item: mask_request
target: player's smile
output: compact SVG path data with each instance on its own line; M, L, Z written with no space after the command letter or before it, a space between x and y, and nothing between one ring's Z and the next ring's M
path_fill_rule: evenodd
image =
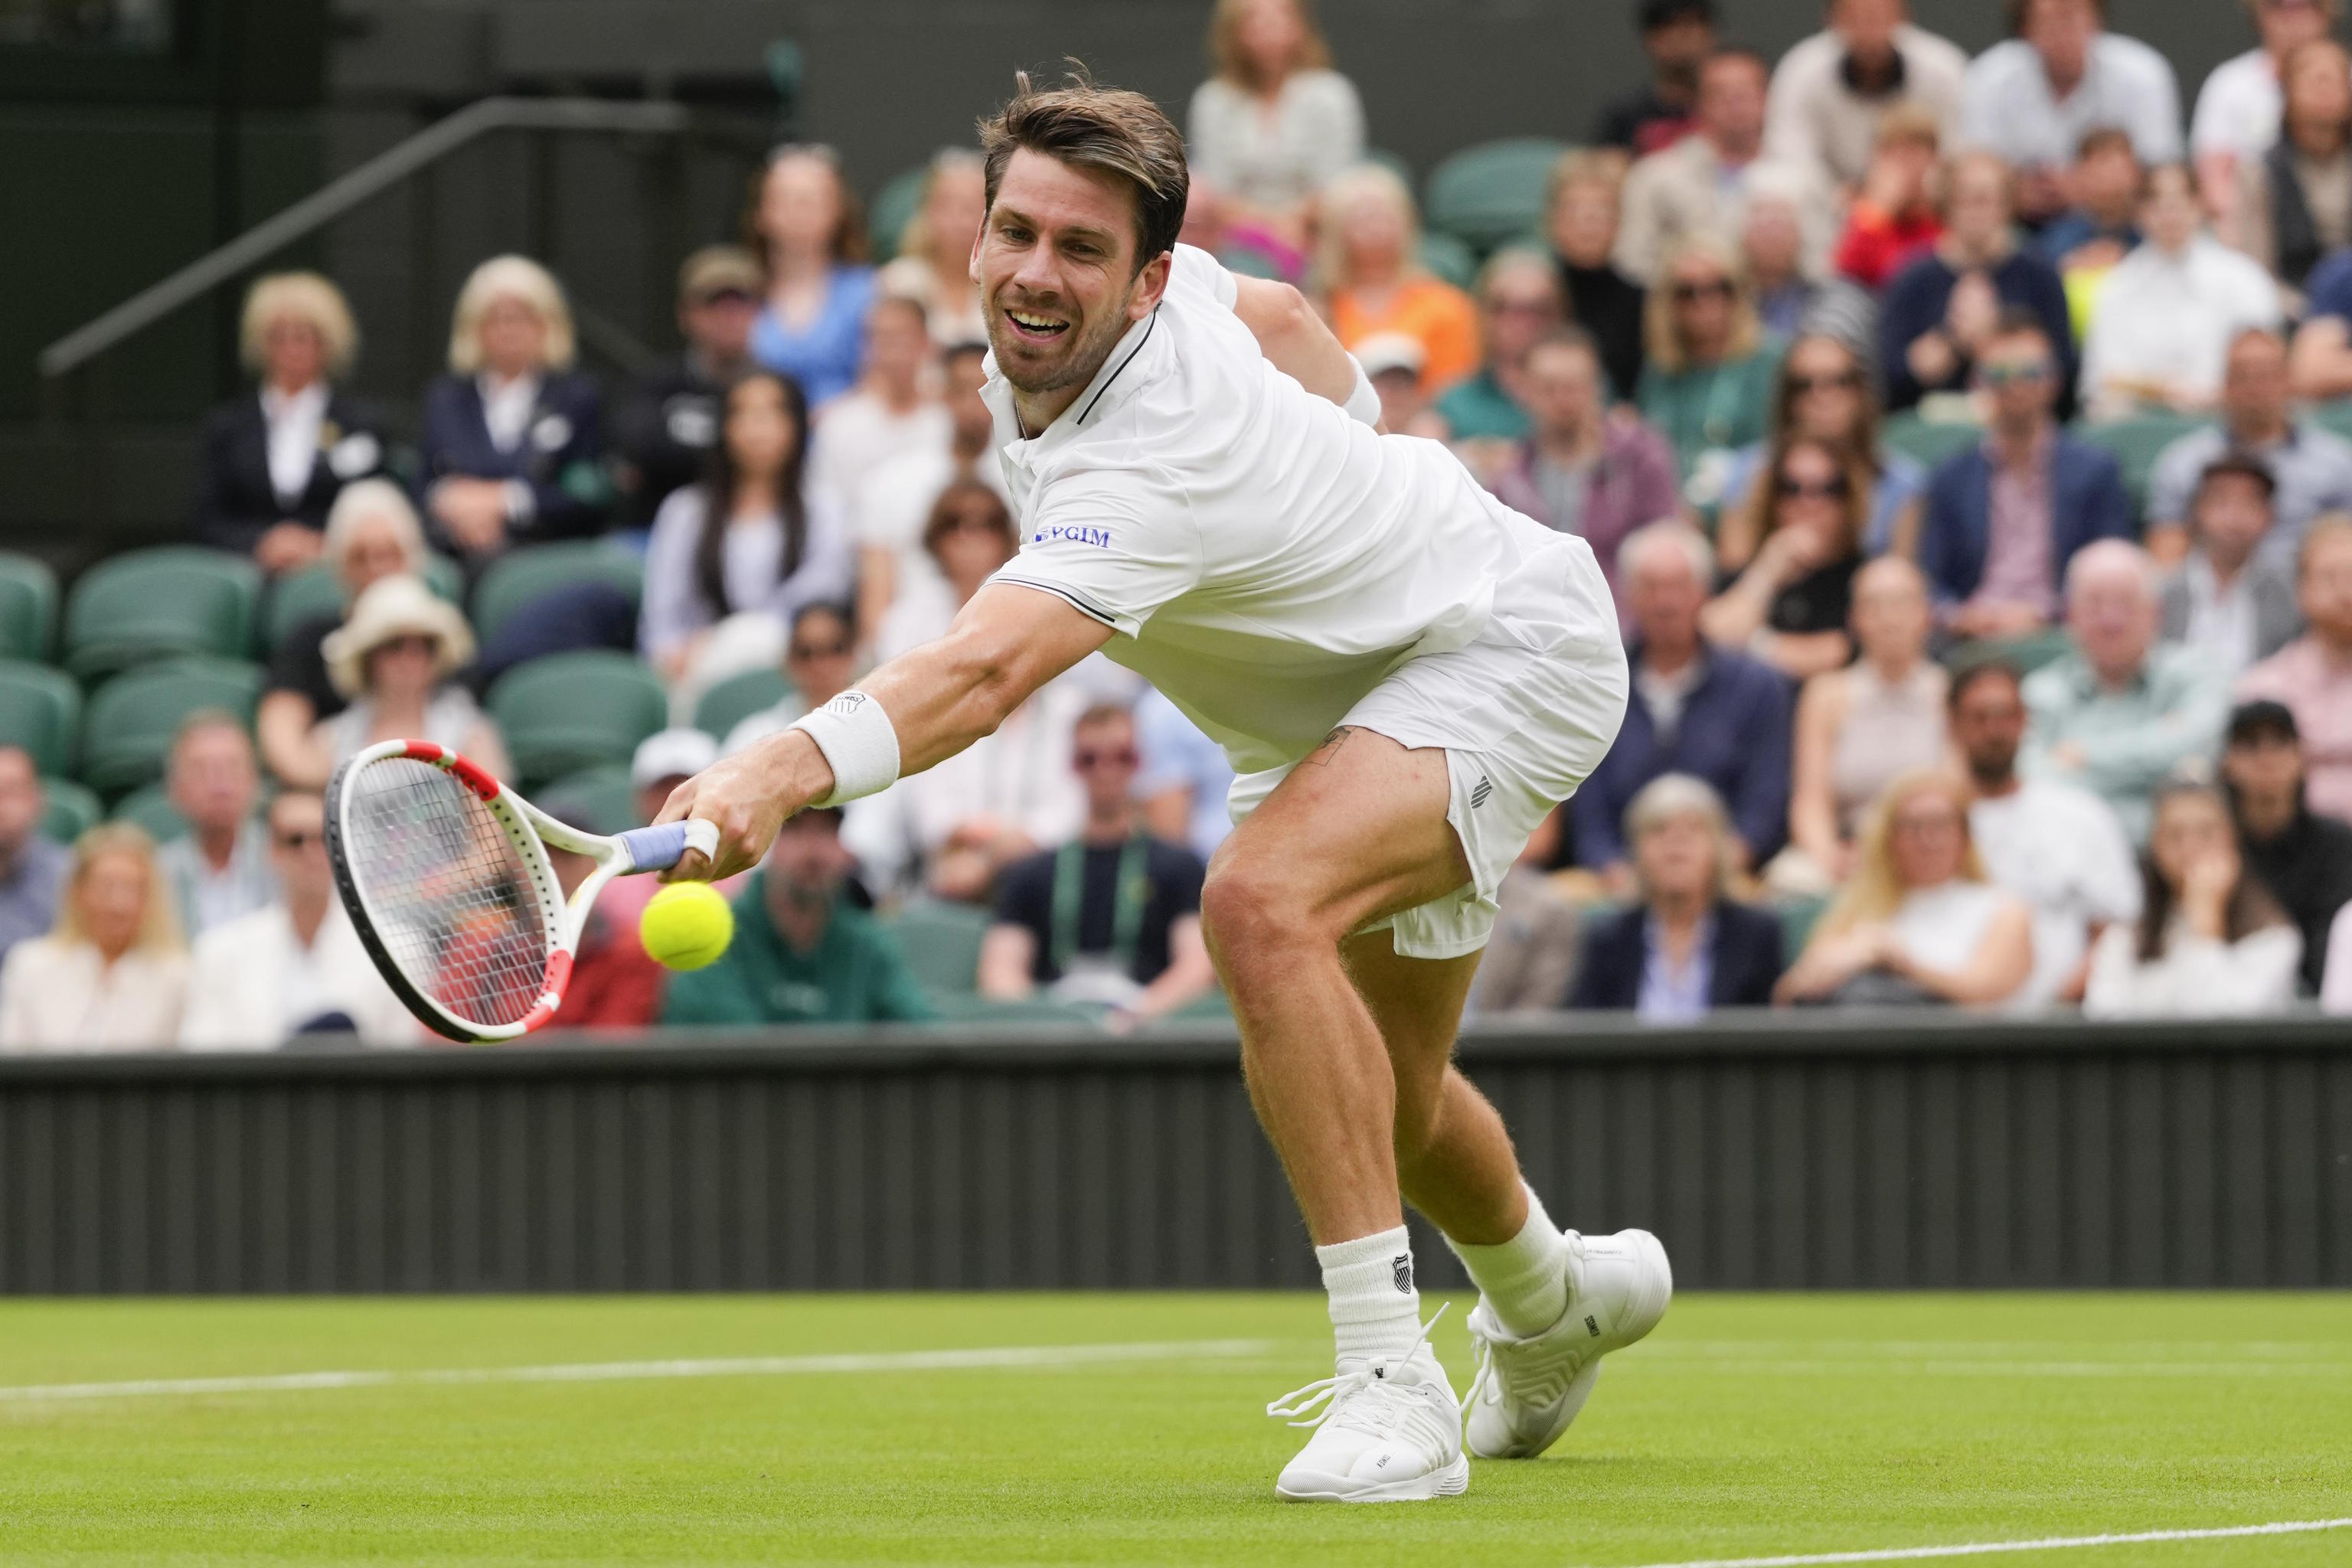
M1003 312L1007 323L1015 333L1023 339L1041 342L1052 342L1061 337L1068 331L1070 324L1066 319L1044 312L1007 307Z

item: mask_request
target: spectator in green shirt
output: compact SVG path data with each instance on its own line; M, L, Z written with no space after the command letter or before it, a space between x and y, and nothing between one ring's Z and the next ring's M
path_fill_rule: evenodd
M935 1013L889 935L868 914L840 897L852 860L839 838L841 813L833 809L811 809L784 823L762 868L732 902L737 931L727 953L709 967L672 977L662 1021L671 1025L848 1024L930 1018Z
M1475 285L1483 367L1457 382L1430 406L1443 435L1484 480L1508 460L1513 445L1528 437L1530 422L1518 395L1525 359L1535 343L1559 329L1566 317L1559 278L1549 257L1531 248L1513 247L1497 252L1483 268Z
M1647 303L1648 358L1635 395L1642 416L1674 445L1687 500L1695 508L1710 509L1722 502L1738 449L1767 438L1781 345L1762 328L1751 286L1740 259L1717 237L1695 233L1669 247Z

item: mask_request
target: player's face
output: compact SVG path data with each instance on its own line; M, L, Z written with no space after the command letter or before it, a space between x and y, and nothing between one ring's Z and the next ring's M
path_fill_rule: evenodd
M1067 391L1072 397L1094 376L1128 327L1150 312L1165 286L1169 258L1161 257L1138 269L1134 193L1117 177L1066 164L1024 148L1011 155L973 255L972 272L982 299L987 328L999 369L1018 391L1034 395Z

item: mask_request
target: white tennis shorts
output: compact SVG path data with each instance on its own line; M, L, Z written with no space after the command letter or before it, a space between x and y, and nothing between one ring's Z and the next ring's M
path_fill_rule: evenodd
M1580 549L1558 568L1529 571L1500 595L1486 629L1465 648L1412 658L1354 705L1341 722L1385 735L1410 748L1445 750L1450 784L1447 816L1463 847L1473 879L1451 895L1370 923L1364 930L1390 929L1399 955L1435 960L1474 953L1487 944L1497 914L1496 891L1535 828L1599 766L1622 722L1629 688L1628 665L1606 585L1589 552ZM1290 770L1288 766L1236 778L1228 806L1236 823L1267 797Z

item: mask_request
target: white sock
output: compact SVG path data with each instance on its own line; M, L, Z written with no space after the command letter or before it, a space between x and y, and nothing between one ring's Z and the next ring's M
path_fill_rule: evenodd
M1528 1217L1513 1238L1496 1245L1475 1246L1448 1238L1447 1242L1482 1292L1496 1318L1514 1337L1526 1338L1543 1332L1559 1321L1569 1304L1568 1250L1564 1236L1550 1220L1536 1193L1528 1188Z
M1413 1279L1412 1252L1406 1229L1402 1225L1388 1231L1315 1248L1327 1290L1340 1370L1376 1359L1402 1357L1421 1332L1418 1293Z

